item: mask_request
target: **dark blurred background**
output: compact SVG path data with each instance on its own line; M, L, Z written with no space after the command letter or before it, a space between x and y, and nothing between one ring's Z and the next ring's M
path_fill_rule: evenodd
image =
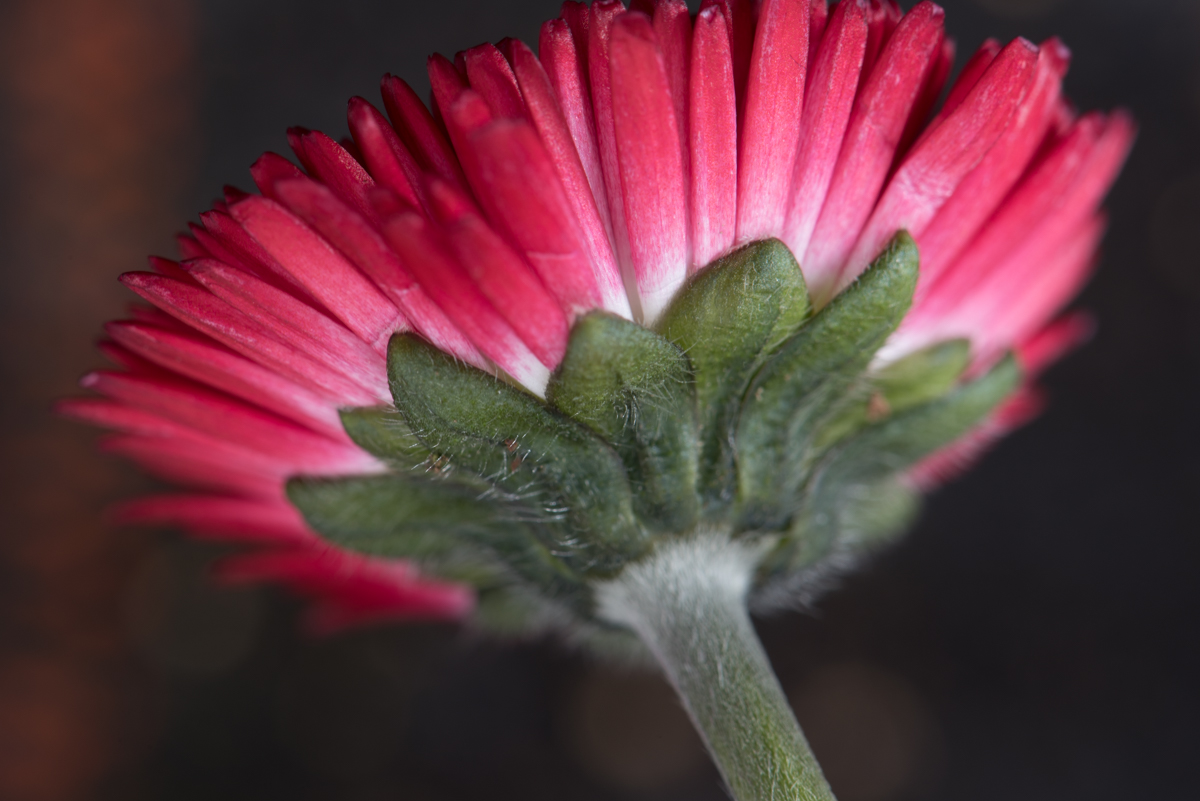
M218 551L163 533L118 531L102 523L104 505L150 487L132 468L95 452L96 433L54 419L48 406L102 361L91 346L103 324L133 299L114 280L150 253L174 254L171 237L229 182L250 186L246 169L263 149L285 151L284 129L294 123L343 134L345 100L354 93L376 98L378 77L391 70L425 91L424 57L515 34L534 43L540 21L557 13L557 0L4 0L0 5L0 580L0 798L16 801L163 799L404 799L722 799L724 793L679 708L658 678L600 667L551 642L498 647L444 626L387 627L312 642L296 635L294 602L276 590L218 590L204 572ZM842 801L921 799L1196 799L1200 788L1193 761L1200 742L1200 379L1200 1L1183 0L944 0L962 61L986 35L1063 36L1076 55L1066 88L1082 108L1131 106L1141 124L1140 142L1110 201L1113 222L1100 273L1078 302L1101 320L1098 338L1047 375L1054 404L1042 418L1006 441L972 473L935 495L914 534L824 599L816 616L785 615L759 626L778 672Z

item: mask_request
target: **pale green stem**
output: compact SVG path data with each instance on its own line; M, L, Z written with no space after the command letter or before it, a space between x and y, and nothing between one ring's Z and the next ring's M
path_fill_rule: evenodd
M634 630L653 653L683 701L736 801L833 801L833 795L779 685L746 611L745 597L756 560L754 551L717 534L662 544L650 558L626 568L620 577L600 587L597 595L602 616Z

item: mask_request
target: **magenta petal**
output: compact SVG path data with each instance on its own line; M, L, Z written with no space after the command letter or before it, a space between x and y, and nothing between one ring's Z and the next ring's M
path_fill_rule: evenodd
M390 190L414 209L422 208L423 202L419 195L421 169L416 160L378 110L362 98L355 97L348 102L348 123L371 175L378 184Z
M813 73L814 63L825 31L828 24L829 8L826 0L811 0L809 15L809 39L807 73L810 80ZM855 0L861 12L866 8L861 0Z
M860 89L864 87L867 80L874 70L884 50L905 14L894 0L867 0L867 8L868 36L860 82ZM910 13L916 14L918 19L924 18L934 9L938 7L929 2L917 3Z
M387 223L384 230L388 242L404 261L430 297L474 344L479 350L517 380L538 394L543 394L550 372L527 347L479 289L453 254L444 236L428 221L415 214L408 213L396 216Z
M379 232L322 186L306 178L279 184L280 199L294 212L324 236L382 289L397 305L414 328L439 348L475 366L483 367L487 364L479 352L429 298Z
M818 297L827 295L869 216L891 167L896 147L922 87L939 54L943 35L943 11L931 2L921 2L902 19L887 43L857 97L828 193L808 247L800 261L807 281Z
M1061 81L1066 70L1069 54L1056 39L1041 45L1034 83L1007 128L979 165L962 182L953 195L917 240L921 256L921 274L918 295L928 288L978 232L1025 171L1045 138L1060 98Z
M611 73L614 119L623 203L628 229L631 258L640 294L644 319L650 324L663 311L685 279L689 262L687 188L669 82L650 20L641 14L632 12L617 19L611 29Z
M273 197L273 186L278 181L304 176L303 171L282 156L269 152L263 155L251 166L250 171L253 179L260 192L266 197Z
M458 161L444 131L421 100L406 82L389 74L382 81L381 88L386 111L402 141L424 169L452 182L465 186L465 179Z
M1002 46L998 40L989 38L981 45L964 66L954 84L951 88L938 118L943 117L953 112L962 102L1001 51Z
M379 468L378 462L344 438L337 441L225 396L220 395L192 382L167 376L147 376L101 371L86 376L81 385L108 397L187 427L201 434L245 448L297 471L319 474L338 474L350 472L370 472Z
M554 369L565 353L569 328L567 319L554 297L548 292L530 265L499 236L475 210L466 197L453 198L456 190L443 182L434 185L432 192L434 197L450 195L443 206L449 213L442 219L448 243L474 283L525 344L547 368Z
M420 579L409 562L366 558L327 545L317 548L268 551L227 557L216 565L216 576L230 583L283 581L301 594L317 598L306 614L306 627L312 634L327 635L360 624L390 619L459 619L469 613L474 604L474 594L468 587Z
M196 258L213 258L212 254L195 239L191 236L182 233L176 235L175 239L179 250L181 259L185 260Z
M188 264L191 274L213 293L269 330L277 340L309 355L349 378L376 397L386 400L390 395L387 386L383 357L353 333L319 311L251 276L217 262L201 261Z
M800 136L800 115L796 112L803 107L809 42L809 0L764 0L760 13L748 80L738 176L738 240L744 242L780 235L783 225Z
M470 180L490 219L497 223L531 263L546 286L569 315L574 316L595 308L606 308L618 314L629 316L627 301L615 274L592 262L571 203L548 154L529 123L501 119L482 128L471 136L472 161Z
M903 327L914 331L934 321L953 318L970 296L985 297L978 288L992 275L1001 275L1000 264L1016 264L1016 281L1024 276L1023 263L1030 263L1030 269L1042 269L1036 258L1031 262L1027 250L1039 249L1043 260L1063 237L1073 234L1091 217L1126 156L1133 139L1133 125L1126 115L1117 114L1107 121L1099 113L1083 116L1067 135L1032 168L970 245L929 287Z
M100 446L104 451L131 459L145 469L166 480L194 487L253 498L272 499L280 497L287 474L287 467L245 448L207 436L176 433L168 436L115 435L103 439Z
M481 95L495 118L528 119L528 114L512 67L497 47L491 44L484 44L467 50L464 55L470 87ZM441 106L444 114L449 106Z
M679 131L679 144L686 188L689 182L691 155L689 129L690 82L689 75L691 64L692 24L685 0L655 0L652 20L655 37L658 44L667 78L671 98L674 102L675 117Z
M617 152L617 138L614 119L610 44L613 21L626 10L619 0L597 0L591 4L588 28L587 63L602 173L609 208L615 252L625 283L629 286L637 286L630 248L629 233L622 193L621 170Z
M580 226L580 232L599 285L605 308L630 317L628 301L606 222L608 209L601 210L592 192L589 178L575 146L573 136L557 102L549 79L536 57L524 43L515 42L512 49L514 66L533 121L547 153L554 164L571 209Z
M950 72L953 67L956 55L956 45L952 39L944 39L937 58L918 96L897 149L897 159L903 159L922 132L930 127L930 115L940 96Z
M930 221L969 172L977 165L1003 132L1029 87L1036 67L1038 49L1026 40L1017 39L1004 49L959 107L923 136L892 177L842 270L840 279L843 284L857 276L899 230L907 230L918 239Z
M598 143L587 72L586 57L577 50L576 38L564 20L551 20L543 25L539 45L540 59L564 120L570 132L576 153L586 177L592 198L615 258L611 215ZM557 134L547 131L554 126L553 116L538 87L540 80L518 55L516 59L516 69L536 124L542 137L560 170L570 169L570 157ZM576 191L568 178L563 177L564 184L573 195ZM588 19L585 6L581 19Z
M343 147L324 134L312 130L299 136L299 144L305 156L304 161L310 173L339 197L342 201L373 222L374 211L367 198L376 184L361 164Z
M106 330L114 340L157 365L224 391L333 437L341 439L344 435L335 404L268 369L225 349L192 336L135 322L117 322L108 324Z
M690 76L690 130L692 158L691 217L693 248L692 269L705 266L732 247L736 236L737 190L737 124L736 97L726 21L718 6L711 6L698 14L695 25Z
M1059 360L1065 355L1088 341L1095 334L1096 324L1092 316L1085 312L1071 312L1049 323L1019 343L1016 354L1027 382L1037 376L1049 366Z
M781 238L794 253L803 254L807 248L831 182L848 124L859 81L859 77L868 31L862 4L852 0L835 6L806 88L799 147L791 189L791 199Z
M252 544L296 546L319 546L322 542L309 528L296 508L281 500L276 502L212 495L190 495L178 494L145 497L123 503L113 510L112 518L118 525L163 526L180 527L204 539Z
M268 199L251 197L231 208L234 216L263 247L320 302L365 342L378 348L397 327L401 316L399 310L376 289L359 271L310 228L277 203Z
M363 387L340 371L329 367L295 346L276 324L265 325L204 290L167 278L147 273L126 273L119 278L127 287L174 317L226 346L312 390L349 405L374 405L390 398L385 388L382 396Z
M755 0L702 0L701 11L711 7L716 7L720 9L724 18L729 38L739 123L743 120L746 101L746 92L755 35Z

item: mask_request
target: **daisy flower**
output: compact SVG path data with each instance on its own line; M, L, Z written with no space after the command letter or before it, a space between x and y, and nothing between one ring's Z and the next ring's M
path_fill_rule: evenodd
M596 651L653 655L681 695L736 799L832 798L753 633L747 611L801 605L859 554L898 535L913 518L919 498L1039 409L1035 375L1089 333L1086 317L1057 314L1088 278L1106 222L1099 206L1129 151L1135 131L1126 113L1077 113L1061 94L1070 54L1059 40L985 42L947 87L955 56L939 6L922 1L905 14L892 0L707 0L694 16L682 0L567 2L533 48L512 38L429 60L430 106L396 76L382 79L382 109L361 97L349 101L347 139L296 128L287 133L294 160L268 152L250 168L257 193L232 188L179 239L180 261L158 258L121 280L148 303L108 326L102 349L119 367L83 379L96 396L63 402L64 413L115 430L104 447L187 489L124 504L116 514L125 523L167 525L244 547L217 566L226 581L282 581L313 600L305 622L319 632L386 618L453 618L512 635L555 630Z

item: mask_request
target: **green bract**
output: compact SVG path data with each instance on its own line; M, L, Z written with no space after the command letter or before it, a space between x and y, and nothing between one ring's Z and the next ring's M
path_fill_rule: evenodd
M862 276L824 308L812 315L799 265L784 245L775 240L753 243L715 263L689 281L654 331L598 311L576 321L565 357L551 378L545 402L504 381L461 363L412 335L396 335L389 346L388 368L395 409L347 409L342 420L353 441L391 466L390 474L342 479L298 478L289 483L289 496L315 529L334 542L366 553L415 559L431 575L473 584L480 592L479 622L513 632L562 622L599 630L593 590L667 541L716 532L756 545L762 554L750 600L756 606L789 604L827 560L891 538L903 530L917 510L917 498L901 479L912 464L970 431L1016 388L1020 372L1010 357L980 377L964 380L970 348L962 339L941 343L874 370L875 355L907 313L917 279L917 250L910 236L902 232Z

